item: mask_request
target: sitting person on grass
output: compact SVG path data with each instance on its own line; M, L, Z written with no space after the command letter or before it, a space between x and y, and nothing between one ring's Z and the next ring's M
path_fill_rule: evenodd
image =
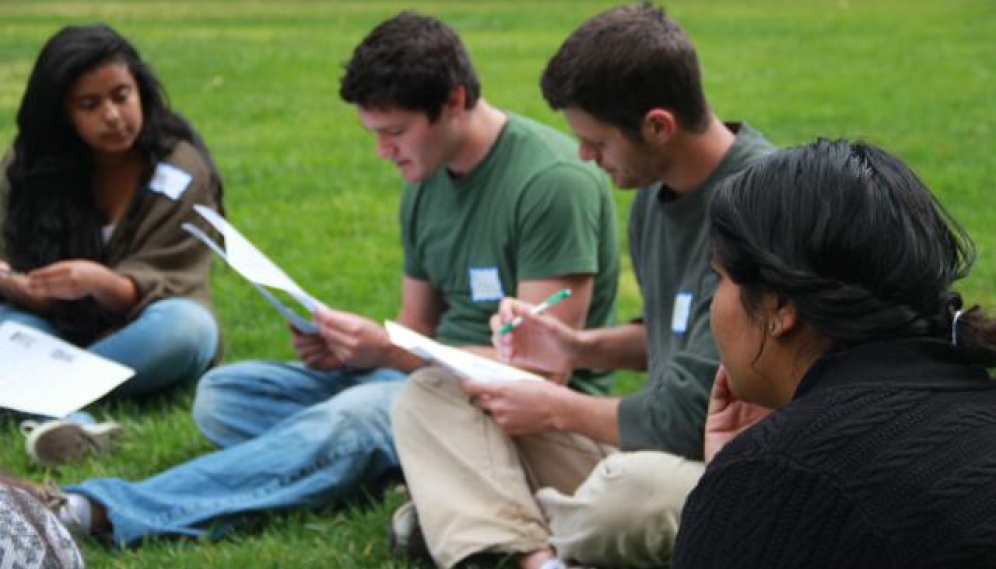
M706 432L708 468L686 503L672 563L676 569L794 567L877 568L996 567L996 385L985 369L996 364L996 323L975 306L967 309L952 284L968 273L975 253L969 237L943 210L916 175L897 158L869 144L824 141L786 150L757 163L718 190L711 204L713 266L720 280L711 308L712 327L724 367L714 386Z
M218 355L219 331L210 307L209 274L212 254L179 225L192 217L195 203L221 210L222 190L219 176L200 137L184 119L169 109L159 81L128 40L104 25L65 27L49 39L36 60L18 112L16 137L0 168L0 323L13 320L66 340L135 370L135 375L112 392L113 397L141 395L199 377ZM45 465L57 465L109 447L109 438L121 428L112 422L98 424L83 411L65 420L31 419L22 424L30 457Z

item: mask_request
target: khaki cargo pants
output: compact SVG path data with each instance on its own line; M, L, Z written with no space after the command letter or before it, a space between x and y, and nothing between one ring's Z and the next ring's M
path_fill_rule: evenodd
M641 567L668 564L684 501L704 471L704 464L661 452L624 452L577 435L562 433L509 437L463 393L456 378L437 367L413 373L391 411L394 439L430 552L438 564L447 569L475 553L526 553L552 545L560 558L582 564Z

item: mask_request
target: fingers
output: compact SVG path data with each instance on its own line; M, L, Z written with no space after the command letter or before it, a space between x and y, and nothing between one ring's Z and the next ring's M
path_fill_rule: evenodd
M323 307L319 307L314 313L314 320L318 327L319 334L324 341L334 346L354 346L358 333L357 327L353 323L354 318L350 314Z
M320 326L336 327L340 325L342 318L341 316L345 314L333 309L324 306L320 306L314 310L313 315L314 321Z
M491 321L492 328L495 334L499 334L505 328L506 335L512 331L507 328L508 324L512 323L519 319L522 322L535 322L538 317L534 312L536 306L511 297L507 297L502 300L497 314L499 318Z
M500 316L502 325L515 319L515 317L529 313L534 306L512 297L504 297L500 304L498 314Z
M87 294L90 290L89 280L96 278L91 267L94 263L82 260L69 260L57 262L28 272L28 288L32 293L62 298L73 299Z
M505 319L500 310L489 318L489 326L492 332L493 342L497 345L498 340L503 337L498 335L498 333L501 328L505 323Z
M472 398L476 399L492 397L495 391L495 385L491 383L478 381L467 379L460 379L460 386L465 393Z
M320 330L326 333L331 337L342 339L346 339L360 336L367 321L363 318L357 315L324 307L318 307L314 313L314 319Z

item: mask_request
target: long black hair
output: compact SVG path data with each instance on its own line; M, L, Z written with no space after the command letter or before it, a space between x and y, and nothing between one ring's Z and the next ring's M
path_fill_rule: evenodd
M103 24L64 27L48 40L35 62L17 116L18 131L13 144L13 159L6 172L10 187L2 238L12 269L22 272L44 266L56 261L75 258L102 261L104 256L101 228L107 221L95 202L91 185L93 161L91 151L76 132L64 107L65 95L79 77L106 63L119 62L127 66L138 86L143 114L143 125L134 146L148 161L141 183L147 182L156 163L166 157L180 140L190 142L200 151L217 181L219 207L222 202L220 177L201 138L185 119L169 109L165 93L159 81L131 44L114 30ZM92 302L78 302L70 312L80 328L92 328L96 309ZM134 199L141 200L143 194L139 192Z
M827 337L835 350L870 341L899 338L956 339L957 348L974 363L990 366L996 364L996 324L976 306L962 312L962 297L950 287L968 273L975 256L975 248L966 232L950 217L912 170L896 157L870 144L823 140L778 152L756 163L718 188L710 208L714 257L731 279L742 287L744 308L755 311L762 295L769 292L793 303L803 320Z

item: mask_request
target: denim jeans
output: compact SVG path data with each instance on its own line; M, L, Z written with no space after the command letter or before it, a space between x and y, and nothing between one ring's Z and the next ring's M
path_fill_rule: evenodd
M112 395L132 396L151 392L181 381L196 378L207 369L218 348L218 326L212 314L198 303L185 298L173 297L154 302L145 308L136 319L87 347L91 352L134 369L135 375L112 391ZM0 322L14 321L57 337L59 333L52 324L37 315L19 310L8 305L0 304Z
M211 537L217 537L247 514L294 507L319 508L337 505L358 495L362 487L401 471L391 437L389 409L406 375L388 368L366 371L315 371L297 363L245 362L214 369L200 380L193 415L206 438L225 448L183 463L143 481L130 482L119 479L93 479L65 490L83 494L105 506L113 527L112 541L119 546L134 545L149 536L160 534L199 536L212 528Z

